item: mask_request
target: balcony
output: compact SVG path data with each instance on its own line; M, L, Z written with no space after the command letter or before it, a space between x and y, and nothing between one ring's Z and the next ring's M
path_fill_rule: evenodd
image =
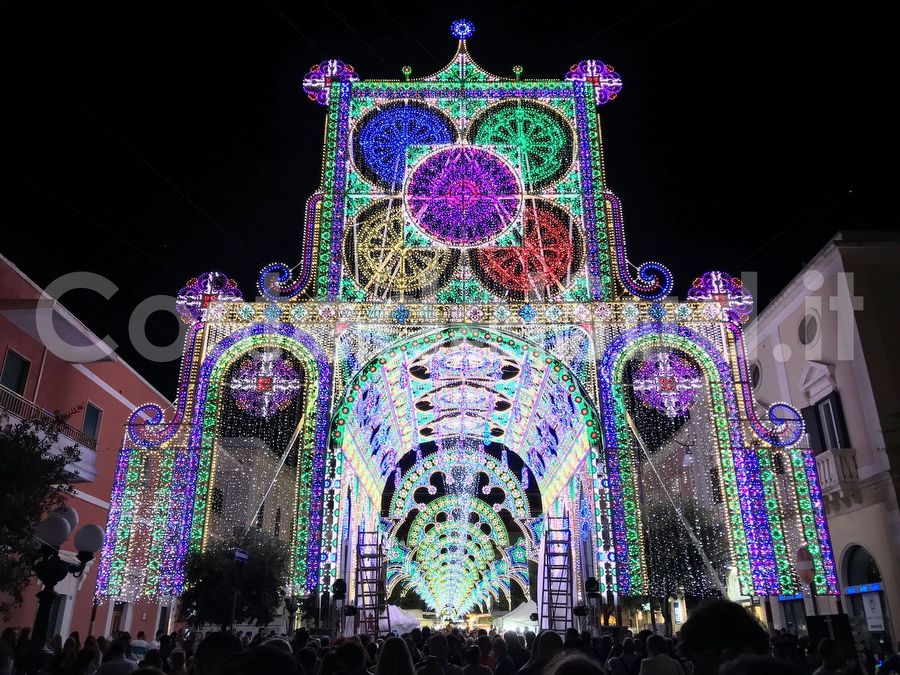
M824 503L827 511L831 512L837 510L843 506L847 506L859 500L859 481L855 450L851 448L838 448L824 451L816 456L817 469Z
M96 452L97 440L68 424L63 424L60 428L60 438L51 451L58 452L63 448L75 444L80 452L80 460L67 466L67 470L73 474L75 483L93 482L97 477L96 458ZM11 422L38 420L51 420L55 417L50 413L4 387L0 387L0 413L7 413Z

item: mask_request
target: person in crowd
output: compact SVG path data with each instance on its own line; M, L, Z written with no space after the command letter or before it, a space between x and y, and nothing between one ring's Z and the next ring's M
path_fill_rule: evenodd
M639 675L685 675L685 671L681 664L669 656L666 639L662 635L652 634L646 637L645 645L648 656L641 661Z
M415 667L408 646L402 637L390 637L383 644L378 655L375 670L375 675L415 675Z
M725 664L719 671L720 675L804 675L805 671L796 664L786 659L781 659L771 656L747 656L739 657Z
M428 631L429 638L427 642L428 655L423 663L418 665L417 673L426 673L435 669L431 662L436 662L440 673L447 675L462 675L462 668L449 662L448 658L449 652L449 646L446 636L442 633L438 633L432 636L430 631ZM423 638L427 632L423 630Z
M170 666L169 675L187 675L186 664L186 657L185 652L181 649L174 649L169 655L169 662Z
M13 673L14 659L14 650L11 642L14 637L14 632L11 634L8 632L12 629L8 629L3 633L3 637L0 641L0 675L10 675Z
M306 675L315 675L318 656L316 649L312 646L308 645L294 654L297 661L303 669Z
M513 675L518 669L511 655L508 653L507 642L504 638L496 637L493 642L493 656L495 660L494 675Z
M463 668L464 675L494 675L491 669L481 664L481 651L477 646L473 645L466 649L465 654L466 664Z
M131 653L131 658L139 662L142 660L146 652L149 648L149 643L145 640L145 631L139 631L134 639L130 641Z
M635 675L639 672L641 659L635 652L634 640L631 638L625 638L621 644L621 653L616 656L612 656L607 663L606 669L610 675Z
M235 655L243 650L240 641L232 632L223 631L210 633L197 644L195 656L193 660L193 669L196 675L219 675Z
M682 627L679 648L681 654L693 663L693 675L715 675L722 665L744 655L767 655L769 650L769 640L767 632L741 605L725 600L718 599L705 602L693 612Z
M852 667L848 665L843 647L835 640L828 638L824 638L818 644L817 651L821 664L819 668L814 671L813 675L851 675L854 671Z
M367 675L368 671L366 667L367 661L367 651L361 646L361 642L355 639L349 639L336 648L336 664L341 675Z
M492 649L492 641L485 631L485 633L481 635L480 634L477 640L477 646L480 652L480 664L488 668L493 672L496 663L491 653Z
M564 647L563 640L557 632L553 631L543 631L537 637L531 657L526 665L517 671L517 675L541 675L546 667L562 652Z
M521 668L528 662L530 655L528 651L523 646L519 634L511 630L504 632L503 638L506 644L507 652L514 663L517 670Z
M139 668L145 668L149 667L156 668L163 670L164 665L162 657L158 649L148 649L145 653L143 658L139 663Z
M880 675L891 675L894 673L900 675L900 642L898 642L897 651L885 659L876 672Z
M85 645L77 654L71 671L72 675L94 675L98 670L101 664L102 656L98 650L89 646L86 638Z
M127 647L127 643L122 639L118 639L111 642L103 658L103 662L97 672L98 675L122 675L134 672L138 668L137 664L126 657Z
M549 665L549 666L544 672L545 675L605 675L604 670L600 664L583 653L575 651L564 653Z

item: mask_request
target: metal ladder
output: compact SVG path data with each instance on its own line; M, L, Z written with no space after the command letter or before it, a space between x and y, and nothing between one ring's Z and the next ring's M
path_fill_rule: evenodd
M562 632L573 625L573 577L571 551L571 534L568 516L556 517L547 515L545 534L542 607L540 619L540 629Z
M355 591L356 611L354 625L355 634L365 633L375 639L389 635L391 630L385 587L385 564L380 531L358 531Z

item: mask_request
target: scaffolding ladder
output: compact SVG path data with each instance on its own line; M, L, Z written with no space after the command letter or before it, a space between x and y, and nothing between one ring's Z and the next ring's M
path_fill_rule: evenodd
M354 627L354 634L366 633L375 639L388 636L391 630L386 594L385 579L385 562L380 532L358 530L355 589L355 597L356 609Z
M573 625L573 577L571 551L571 534L568 516L546 516L542 601L540 624L540 629L562 632Z

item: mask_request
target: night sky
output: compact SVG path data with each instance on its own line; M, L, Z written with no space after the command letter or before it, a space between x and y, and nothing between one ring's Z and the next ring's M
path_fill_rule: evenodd
M189 277L215 268L237 279L246 296L254 296L257 271L269 261L298 262L303 203L319 182L325 109L307 100L300 83L312 63L336 57L354 65L363 78L398 78L405 64L419 77L445 66L456 46L447 29L452 18L469 17L476 25L469 52L486 69L503 75L521 63L525 77L562 77L572 63L588 57L611 63L624 78L622 95L600 111L608 182L622 199L631 261L659 260L674 270L676 291L683 296L692 279L707 269L758 270L762 302L774 295L840 229L897 229L896 110L888 107L897 81L898 10L868 9L862 3L824 4L699 2L495 2L417 3L406 6L375 0L363 6L314 0L251 0L215 3L4 3L8 74L4 107L15 115L3 127L12 171L0 250L42 286L65 272L87 270L105 275L121 289L108 302L89 292L72 292L62 301L99 335L110 334L120 345L119 353L167 396L174 395L179 363L153 364L130 349L126 324L133 308L148 295L175 294ZM158 313L150 326L154 340L167 343L175 333L175 319Z

